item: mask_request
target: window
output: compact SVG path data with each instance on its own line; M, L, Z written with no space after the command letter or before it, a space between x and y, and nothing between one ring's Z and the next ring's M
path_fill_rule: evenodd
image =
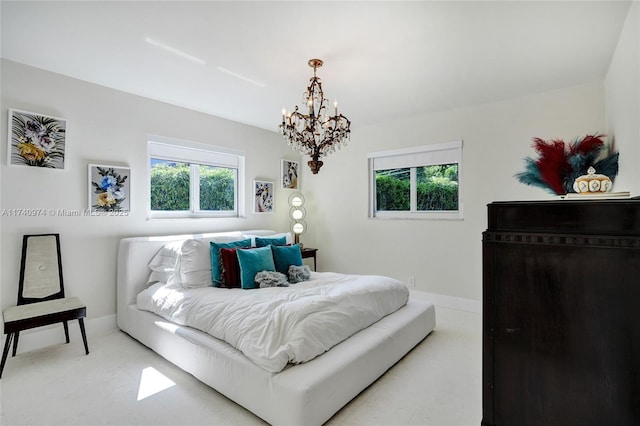
M431 145L405 149L372 153L368 155L369 167L369 217L376 218L420 219L462 219L462 189L461 185L462 167L462 141Z
M153 137L148 143L149 187L149 217L154 218L217 217L244 217L244 154L239 151L159 137Z

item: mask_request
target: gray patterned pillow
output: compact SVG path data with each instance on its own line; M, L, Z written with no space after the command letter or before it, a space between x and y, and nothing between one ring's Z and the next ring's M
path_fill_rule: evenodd
M306 265L299 266L291 265L288 270L289 282L293 284L305 281L310 278L310 268Z
M256 274L254 281L258 284L260 288L275 287L277 286L284 287L288 286L287 278L284 274L274 271L261 271Z

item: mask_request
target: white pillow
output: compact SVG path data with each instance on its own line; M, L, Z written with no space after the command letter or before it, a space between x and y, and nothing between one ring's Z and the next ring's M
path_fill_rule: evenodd
M150 261L148 265L151 271L147 284L149 285L155 282L163 282L167 283L174 278L178 271L179 265L178 267L180 251L183 241L175 241L166 244L159 250Z
M192 239L184 241L180 249L179 264L179 277L183 287L190 288L213 286L212 277L210 242L224 243L245 239L240 236L220 236L200 239Z

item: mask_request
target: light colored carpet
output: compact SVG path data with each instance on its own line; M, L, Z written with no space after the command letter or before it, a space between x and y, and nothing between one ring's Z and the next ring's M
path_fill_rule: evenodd
M0 425L264 425L263 421L165 360L120 331L114 331L105 335L89 338L90 355L85 356L81 340L24 353L9 358L0 385ZM329 420L328 425L403 425L478 426L481 421L481 314L436 307L437 329L377 381L365 390Z

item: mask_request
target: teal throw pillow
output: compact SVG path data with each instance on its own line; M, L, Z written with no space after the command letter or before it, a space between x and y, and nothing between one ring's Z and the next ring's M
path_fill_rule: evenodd
M275 266L270 246L244 250L237 250L237 255L240 268L241 286L244 289L260 288L255 282L255 277L258 272L265 271L275 271Z
M286 236L282 236L280 237L255 237L256 248L257 247L263 247L271 245L282 246L286 245L287 244L286 240Z
M299 266L303 265L301 250L299 244L295 244L290 246L278 246L272 245L271 248L273 255L276 271L280 272L286 275L291 265Z
M210 242L211 265L212 273L212 279L214 287L220 287L222 280L221 270L220 265L220 250L230 248L247 248L251 247L251 239L249 238L247 239L224 243Z

